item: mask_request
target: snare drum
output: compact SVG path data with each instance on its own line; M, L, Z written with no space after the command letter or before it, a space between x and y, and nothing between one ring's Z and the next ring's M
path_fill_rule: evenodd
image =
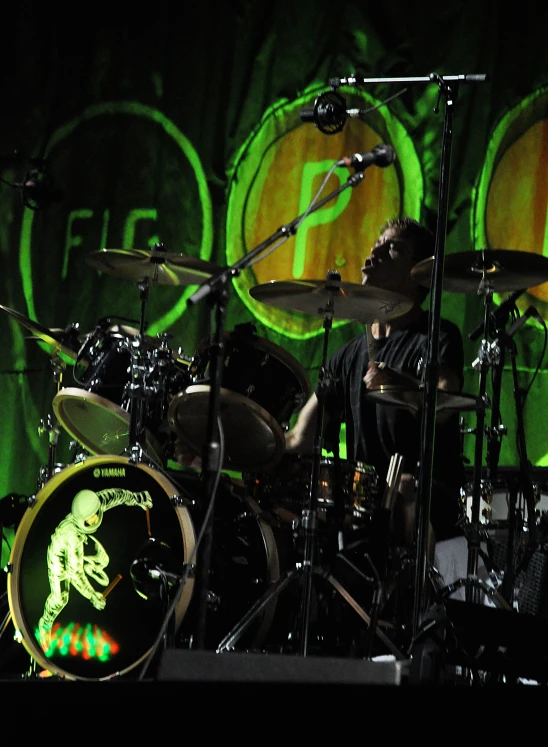
M80 350L74 368L75 387L64 387L53 398L53 410L62 427L92 455L122 455L129 445L131 393L129 388L132 372L132 346L138 336L138 330L122 325L100 325L87 338ZM172 434L166 422L168 405L175 393L184 389L190 381L189 366L191 361L175 354L159 339L146 337L141 342L140 373L145 379L137 385L144 423L146 452L158 463L165 463L165 445Z
M310 394L310 383L306 371L293 357L280 347L253 334L239 331L226 334L224 340L225 352L221 375L220 416L224 432L225 468L235 470L264 469L277 463L285 450L285 431L293 414L302 408ZM202 453L206 440L211 388L209 384L211 345L202 342L191 365L193 383L173 398L169 407L168 420L170 426L182 440L194 448L197 453Z
M35 503L25 511L17 530L11 555L8 591L10 609L19 638L29 653L46 671L71 680L103 680L128 673L146 660L161 630L167 610L170 589L162 573L181 579L195 549L195 530L189 511L177 489L163 473L120 456L95 456L61 470L37 493ZM152 544L155 550L150 557L160 575L145 584L140 582L133 565ZM174 610L174 629L180 627L193 593L193 576L189 573Z
M374 467L359 462L321 458L320 462L318 488L318 509L320 517L331 523L350 524L358 524L369 519L380 505L381 499L378 476ZM298 517L305 506L309 495L312 472L312 458L307 456L285 454L274 470L258 474L253 481L255 494L260 505L271 510L281 508Z

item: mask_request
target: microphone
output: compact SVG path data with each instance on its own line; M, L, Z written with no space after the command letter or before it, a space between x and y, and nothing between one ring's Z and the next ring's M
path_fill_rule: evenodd
M358 172L362 172L371 165L375 165L382 168L389 166L396 160L396 152L391 145L381 144L374 147L372 151L361 153L356 153L348 157L344 157L337 162L337 166L345 166L353 168Z
M21 190L23 204L28 208L34 210L41 210L49 207L54 202L59 202L64 196L62 192L54 187L50 173L43 166L29 171L26 175L22 184L15 185Z
M173 571L177 565L176 557L169 545L150 536L140 550L137 556L130 566L130 574L136 593L144 599L149 600L162 596L164 592L163 583L167 586L172 586L181 577Z
M506 333L508 337L512 337L525 323L529 318L534 317L538 321L542 323L542 320L539 313L535 307L531 306L524 312L525 313L513 322Z
M494 322L498 322L504 319L515 307L515 301L528 289L522 289L516 291L506 298L502 303L495 311L491 312L491 318ZM473 341L478 338L479 335L484 332L484 324L482 321L469 335L469 339Z
M301 110L300 115L301 120L306 123L313 123L323 134L336 134L342 130L348 117L359 118L362 113L360 109L347 109L345 99L338 93L332 91L318 95L314 103L314 107Z

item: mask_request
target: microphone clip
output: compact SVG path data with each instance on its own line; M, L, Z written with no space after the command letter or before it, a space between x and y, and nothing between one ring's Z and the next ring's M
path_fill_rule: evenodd
M300 115L303 122L313 122L316 127L324 134L332 135L341 132L347 119L346 101L340 94L334 91L330 91L325 93L320 94L316 99L312 110L303 110Z

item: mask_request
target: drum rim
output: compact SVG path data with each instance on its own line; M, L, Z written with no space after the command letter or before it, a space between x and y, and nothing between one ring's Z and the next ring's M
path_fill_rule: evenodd
M250 496L246 494L239 495L233 488L233 494L241 499L249 508L254 514L259 526L263 540L269 574L269 580L270 584L277 583L280 579L280 561L276 539L272 528L267 519L264 511L256 501ZM276 611L278 599L275 595L271 601L264 607L262 620L259 628L255 635L254 646L261 646L271 627Z
M52 401L52 406L56 417L67 433L72 437L93 456L106 456L113 455L111 451L102 451L89 441L79 429L75 427L65 415L63 408L65 402L71 402L84 401L90 404L99 406L113 414L122 422L126 423L129 431L130 421L130 414L118 405L104 397L88 390L75 387L64 387L57 392ZM149 429L146 429L146 444L151 456L159 464L163 464L164 461L160 445ZM128 444L123 446L118 456L122 456L129 443L128 436Z
M24 513L15 534L9 560L10 571L7 581L8 604L14 629L20 634L22 644L31 657L47 671L71 681L101 681L124 675L133 670L146 660L151 651L152 647L130 666L100 678L90 678L77 676L53 664L39 647L26 621L19 597L19 591L21 580L19 561L30 530L36 518L50 497L70 475L93 468L98 464L121 464L143 470L159 483L166 493L171 492L170 498L180 495L180 491L163 472L143 462L136 462L128 457L113 455L95 455L69 466L57 473L36 493L35 500ZM196 532L188 507L177 503L173 507L183 533L184 545L184 562L188 563L194 552L196 543ZM175 609L175 627L179 629L192 599L194 587L194 574L189 574Z

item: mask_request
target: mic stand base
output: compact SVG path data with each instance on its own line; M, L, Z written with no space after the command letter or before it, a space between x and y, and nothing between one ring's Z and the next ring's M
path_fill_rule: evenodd
M485 582L478 578L472 576L468 576L457 580L444 588L438 594L435 600L437 602L442 602L450 597L454 593L461 588L467 590L471 588L479 592L483 592L487 596L495 602L496 606L502 609L509 610L513 609L504 598L500 592L492 587L488 586Z
M273 584L271 588L256 601L248 611L217 646L216 652L220 653L231 650L262 610L294 581L308 580L308 576L318 576L329 583L368 626L368 641L366 647L369 655L372 649L372 639L375 634L379 639L398 660L408 659L377 626L377 618L381 595L379 587L375 589L371 615L367 614L354 598L335 578L332 574L319 567L310 568L300 562ZM306 647L303 651L301 640L300 655L306 656Z

